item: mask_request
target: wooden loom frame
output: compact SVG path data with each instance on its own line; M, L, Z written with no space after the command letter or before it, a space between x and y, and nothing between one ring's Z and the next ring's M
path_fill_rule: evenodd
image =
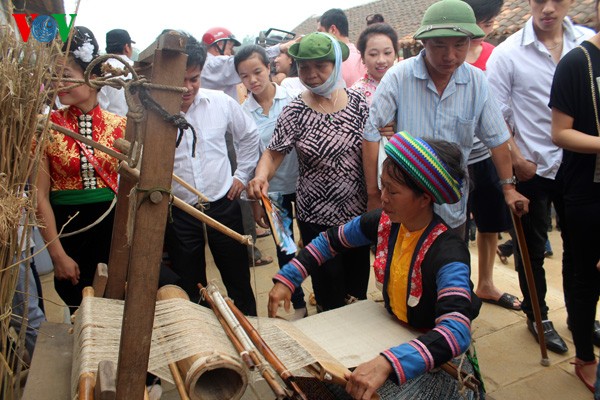
M144 399L146 373L148 366L160 265L170 197L156 188L171 189L177 128L156 113L148 111L146 119L142 122L143 156L141 161L139 182L125 175L120 177L109 261L110 270L104 297L125 300L120 346L116 377L116 400ZM173 31L161 35L155 42L140 54L136 67L155 84L181 87L183 83L187 57L185 53L186 37ZM148 193L148 200L140 202L135 214L133 233L130 247L126 238L129 204L128 194L136 184L143 190L155 190ZM181 93L175 91L159 90L151 92L153 97L170 115L180 113ZM128 119L126 137L131 143L134 139L134 121ZM127 282L127 294L124 288Z

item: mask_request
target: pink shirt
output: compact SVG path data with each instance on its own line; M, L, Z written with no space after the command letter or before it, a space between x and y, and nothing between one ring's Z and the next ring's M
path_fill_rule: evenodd
M347 43L349 50L349 56L347 60L343 62L342 67L342 75L347 87L351 87L357 80L363 77L366 73L366 68L362 62L361 54L360 53L353 43Z

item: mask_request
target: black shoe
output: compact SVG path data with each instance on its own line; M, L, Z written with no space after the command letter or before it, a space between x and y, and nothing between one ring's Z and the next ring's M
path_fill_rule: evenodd
M598 347L600 347L600 321L596 320L595 320L594 324L593 333L593 344Z
M555 330L551 321L543 321L542 326L544 330L545 343L547 349L556 353L562 354L567 352L568 348L565 342ZM528 318L527 325L529 330L537 341L539 342L536 328L534 322Z

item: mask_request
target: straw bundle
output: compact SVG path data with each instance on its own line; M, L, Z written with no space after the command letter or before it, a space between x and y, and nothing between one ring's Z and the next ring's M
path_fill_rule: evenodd
M12 310L11 306L14 293L23 243L28 243L29 234L19 235L18 231L19 225L29 225L34 216L33 197L26 193L26 184L30 176L35 173L39 160L41 146L37 146L36 154L32 156L32 143L41 141L41 134L36 132L38 117L43 109L48 97L45 88L49 88L50 74L49 68L56 52L55 45L49 46L32 39L25 44L10 26L0 26L0 235L0 398L7 399L18 398L19 389L17 384L21 367L19 351L15 353L11 348L23 349L25 326L14 344L8 338ZM27 321L23 316L14 316L14 320ZM26 303L22 309L27 310Z

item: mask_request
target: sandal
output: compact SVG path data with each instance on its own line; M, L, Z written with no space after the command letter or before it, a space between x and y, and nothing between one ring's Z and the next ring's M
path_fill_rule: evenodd
M265 229L256 227L256 236L257 238L261 238L266 237L271 235L271 230L269 229Z
M505 256L499 248L497 248L496 253L498 256L501 262L505 265L509 264L508 263L508 259L507 256Z
M262 257L255 260L254 261L253 266L257 266L255 267L267 265L272 263L273 262L273 258L269 256L262 256Z
M590 384L590 383L586 381L581 371L582 367L592 365L596 365L596 362L597 363L595 359L591 361L584 361L580 360L577 358L574 359L576 360L570 363L573 364L575 368L575 373L578 378L582 381L589 390L593 393L595 392L595 382Z

